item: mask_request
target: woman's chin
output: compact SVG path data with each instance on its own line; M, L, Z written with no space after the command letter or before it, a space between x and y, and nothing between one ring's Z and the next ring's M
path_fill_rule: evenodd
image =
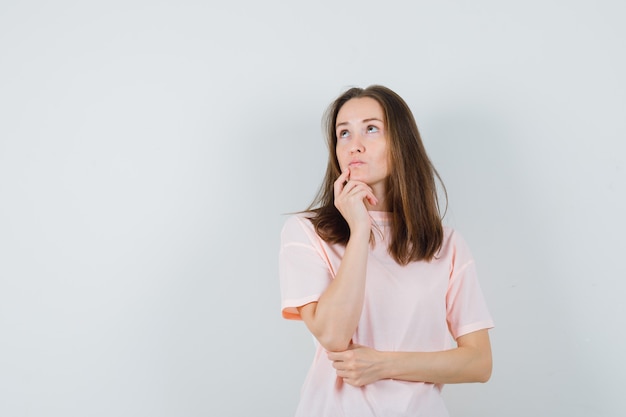
M353 173L351 172L350 176L350 180L358 181L366 183L368 183L367 178L364 176L357 173Z

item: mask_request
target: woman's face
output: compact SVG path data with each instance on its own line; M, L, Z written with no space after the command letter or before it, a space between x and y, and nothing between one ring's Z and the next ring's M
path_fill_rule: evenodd
M388 142L383 109L377 101L368 97L349 99L339 110L335 126L337 139L336 154L340 167L343 171L350 169L350 179L364 182L370 186L379 198L385 195L385 181L389 174Z

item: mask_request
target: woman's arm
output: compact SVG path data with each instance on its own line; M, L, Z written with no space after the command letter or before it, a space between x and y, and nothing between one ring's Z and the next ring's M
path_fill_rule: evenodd
M328 352L328 358L332 360L338 376L343 378L346 383L356 386L362 386L383 379L394 379L418 382L441 383L485 382L490 378L492 369L492 357L488 329L484 329L457 338L457 348L445 351L433 352L383 352L359 345L352 345L345 352Z
M338 271L332 282L317 301L298 308L301 317L311 332L327 351L346 351L359 321L363 305L365 286L365 265L367 257L369 242L369 233L366 237L352 236L346 247L345 253Z
M338 271L332 282L317 301L298 308L299 314L311 332L327 351L345 351L348 347L358 324L362 310L365 290L365 278L371 228L371 221L365 205L365 200L374 205L377 201L370 187L363 183L356 181L347 181L349 177L349 171L345 170L335 183L335 204L342 215L346 220L350 228L350 236Z

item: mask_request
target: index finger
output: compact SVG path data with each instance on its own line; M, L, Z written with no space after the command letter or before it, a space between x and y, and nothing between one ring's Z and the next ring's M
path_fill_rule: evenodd
M348 180L350 173L350 172L349 168L345 168L347 169L343 170L339 177L338 176L336 181L343 180L343 182L346 182Z
M341 174L335 181L334 186L334 190L337 195L341 190L347 180L348 180L350 173L349 169L345 169Z

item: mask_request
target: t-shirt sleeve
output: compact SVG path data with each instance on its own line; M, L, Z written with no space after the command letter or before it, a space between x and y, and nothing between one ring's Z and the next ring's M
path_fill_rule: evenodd
M318 300L332 280L331 266L325 257L320 241L315 232L312 225L308 219L296 215L288 218L283 227L281 234L281 242L279 254L279 274L280 280L282 316L287 319L301 320L301 318L296 308Z
M454 232L451 243L453 252L450 279L446 298L447 318L449 328L452 335L455 340L459 337L478 330L493 328L494 322L489 312L478 280L475 262L465 241L457 232Z

